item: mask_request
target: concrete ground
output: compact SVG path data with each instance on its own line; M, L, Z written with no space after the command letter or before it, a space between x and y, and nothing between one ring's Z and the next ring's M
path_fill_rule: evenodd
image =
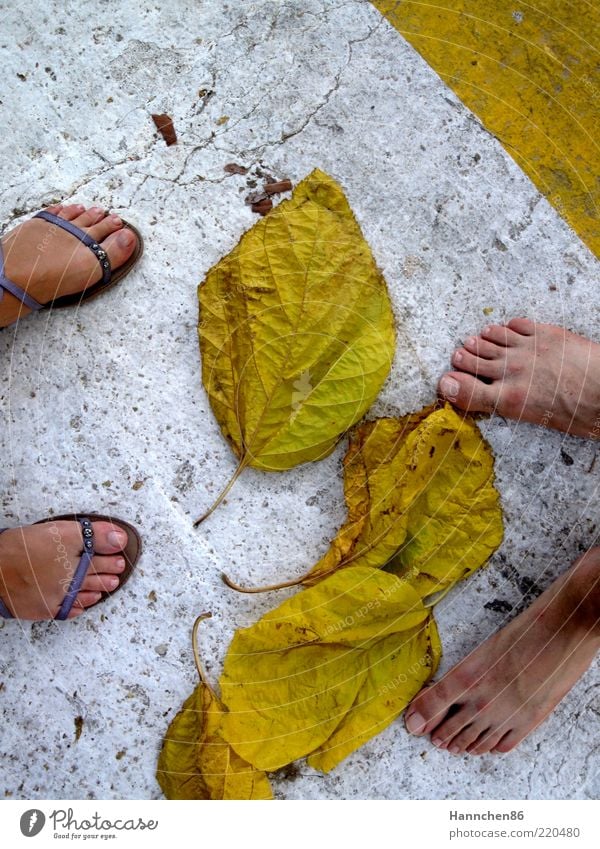
M267 583L300 574L319 557L344 517L340 467L343 445L327 460L282 474L245 473L224 505L197 531L190 523L214 498L236 465L208 406L199 375L196 286L257 218L244 203L246 176L224 174L223 165L233 161L297 181L317 166L340 181L388 282L399 327L396 361L373 414L404 414L434 400L436 382L458 340L489 322L524 314L600 337L597 262L496 141L370 3L307 0L154 4L137 0L61 3L32 0L26 6L3 5L1 47L2 186L1 220L7 227L56 198L106 205L134 222L144 234L147 249L141 265L122 285L76 312L43 313L0 333L2 428L2 524L12 525L71 510L111 511L138 524L146 551L135 579L109 603L67 625L5 623L1 631L0 690L2 713L1 789L7 798L162 798L153 773L166 724L196 683L189 633L196 614L209 608L215 617L202 630L202 655L214 681L234 628L246 625L284 597L240 596L224 589L219 576L224 569L242 582ZM493 447L506 521L506 540L489 565L446 598L436 612L445 651L442 672L504 623L597 538L597 446L585 441L495 418L481 425ZM273 780L281 798L583 798L598 797L598 666L589 671L549 719L519 749L503 757L455 758L407 735L400 719L325 778L304 765ZM180 142L170 148L153 132L151 112L172 114Z

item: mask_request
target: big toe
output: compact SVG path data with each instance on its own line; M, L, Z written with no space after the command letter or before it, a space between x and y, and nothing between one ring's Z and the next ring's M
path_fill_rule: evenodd
M450 702L444 689L438 685L426 686L413 700L407 708L405 714L405 725L408 732L417 736L428 734L443 720L450 708Z
M102 248L106 251L113 270L117 269L129 259L135 250L137 242L137 238L133 230L127 227L122 228L108 235L101 244Z
M94 536L94 549L99 554L115 554L124 549L128 540L128 535L124 529L110 522L103 521L93 522Z
M447 372L441 378L438 385L438 390L441 396L462 410L474 412L492 412L497 404L497 389L494 383L488 384L469 374L461 372Z

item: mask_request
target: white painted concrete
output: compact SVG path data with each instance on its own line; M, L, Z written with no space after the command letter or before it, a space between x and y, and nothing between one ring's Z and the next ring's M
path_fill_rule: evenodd
M457 341L490 321L523 314L600 336L596 261L491 136L368 3L307 0L160 3L106 0L66 4L33 0L1 9L2 220L7 226L54 198L106 204L137 224L147 240L144 262L121 286L78 311L39 315L0 335L2 427L2 514L11 526L72 509L110 510L139 524L147 548L137 576L114 601L65 626L6 623L0 634L2 733L0 792L11 798L160 798L154 775L158 748L168 721L196 682L188 632L196 614L210 608L215 618L202 631L202 651L214 680L233 629L252 621L281 598L241 597L225 590L218 575L225 569L242 580L266 582L300 573L320 555L343 518L339 450L324 462L277 476L246 472L224 506L197 532L190 525L235 468L200 386L196 330L196 285L256 219L244 202L245 176L225 176L223 166L231 160L297 181L317 166L340 180L388 281L398 321L398 355L374 414L405 413L433 400L436 381ZM590 471L597 448L591 443L496 418L483 426L494 448L507 525L506 541L489 566L448 597L437 612L448 668L506 620L484 604L497 598L519 606L528 580L541 589L597 537L597 486L600 464ZM455 758L407 735L400 720L326 778L307 769L273 782L278 796L291 798L587 798L599 795L594 761L599 704L596 666L519 750L505 757ZM171 113L181 141L170 149L154 134L150 112ZM84 716L83 734L76 743L74 717Z

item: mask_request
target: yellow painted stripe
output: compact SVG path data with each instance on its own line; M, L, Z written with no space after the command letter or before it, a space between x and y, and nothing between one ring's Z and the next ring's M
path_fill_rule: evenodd
M438 0L434 3L393 0L372 0L373 4L414 47L499 140L513 158L594 253L600 258L600 3L581 0L536 0L531 4L513 0Z

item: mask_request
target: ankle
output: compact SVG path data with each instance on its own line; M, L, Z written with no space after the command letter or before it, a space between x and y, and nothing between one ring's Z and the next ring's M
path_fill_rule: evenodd
M565 577L564 592L569 601L569 606L573 611L573 617L577 624L578 630L592 637L600 640L600 548L592 548L575 562Z

